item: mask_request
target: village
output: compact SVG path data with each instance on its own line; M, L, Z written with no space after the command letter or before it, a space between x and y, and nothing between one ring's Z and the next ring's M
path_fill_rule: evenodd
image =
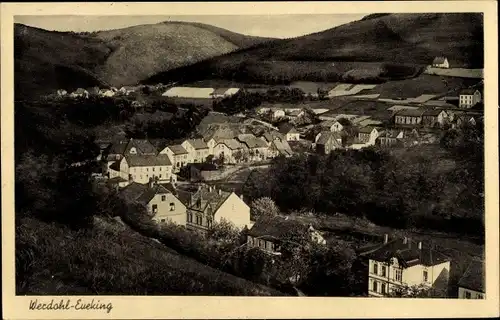
M347 84L292 83L289 88L299 88L309 102L289 103L265 102L256 109L245 110L232 114L210 111L191 136L171 143L163 139L141 139L124 136L102 137L99 141L101 152L97 159L102 168L92 176L97 182L113 186L125 199L144 205L152 220L159 225L173 223L192 231L204 233L214 225L225 221L246 233L248 246L256 247L271 255L280 255L281 241L289 225L309 237L311 241L321 245L328 245L321 232L309 224L279 216L270 221L256 219L251 213L252 204L245 199L238 188L222 183L240 172L265 169L274 158L283 157L288 158L298 154L314 154L327 155L338 150L373 148L406 148L414 146L438 144L444 132L471 126L483 126L483 97L482 80L478 80L476 84L443 92L425 93L415 97L380 98L380 94L370 93L377 85ZM436 295L447 296L451 259L427 244L404 237L391 239L387 233L379 242L358 248L358 255L366 259L367 295L378 297L386 296L403 285L431 287ZM218 101L237 95L243 91L254 92L266 90L247 88L214 88L179 86L172 85L148 87L147 92L158 91L162 97ZM481 261L473 261L459 282L458 297L468 299L484 299ZM130 96L143 91L146 86L104 89L79 89L71 93L59 89L55 95L72 99L87 99L92 95L100 97ZM449 68L447 58L437 57L429 67L438 72Z

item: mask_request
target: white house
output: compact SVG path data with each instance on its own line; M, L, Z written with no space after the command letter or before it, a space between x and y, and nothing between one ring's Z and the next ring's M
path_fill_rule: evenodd
M134 181L140 183L147 183L152 179L157 179L160 181L170 182L172 178L172 165L168 156L166 155L134 155L128 154L121 159L110 165L108 171L110 180L111 179L119 177L123 181Z
M436 296L446 296L447 292L450 269L450 259L441 253L428 246L424 246L422 242L414 243L407 238L389 241L387 234L384 238L384 243L373 248L367 249L363 252L360 252L360 256L364 256L368 258L368 292L369 296L380 297L387 295L398 287L423 285L431 289Z
M287 141L299 141L300 139L300 133L296 130L294 126L288 123L284 123L284 124L280 126L280 133L285 136Z
M378 130L374 127L370 126L365 126L367 127L360 128L358 134L358 138L361 143L371 144L375 144L375 142L379 134Z
M458 286L458 298L465 299L485 299L485 282L484 273L485 269L483 261L473 260L469 265L467 269L464 274L459 281Z
M145 206L153 221L160 223L172 222L184 226L186 225L187 209L185 205L171 192L161 185L152 182L144 184L134 182L119 191L121 196L128 200L141 204Z
M169 158L172 163L174 172L178 172L180 169L182 167L189 163L189 152L181 145L171 145L166 147L158 154L166 154Z
M188 213L187 214L187 227L192 230L204 231L211 227L214 222L220 222L224 221L229 222L238 228L251 227L250 214L250 208L243 200L242 196L240 197L233 192L224 191L213 186L204 185L200 185L195 193L189 195L187 202Z
M189 154L188 159L188 163L204 163L207 158L209 154L209 146L201 139L189 139L184 141L181 145Z
M479 90L469 89L465 89L459 92L459 107L462 108L470 108L481 102L481 94Z
M435 57L432 63L432 67L441 68L449 68L449 63L447 58L445 57L439 56L441 57Z

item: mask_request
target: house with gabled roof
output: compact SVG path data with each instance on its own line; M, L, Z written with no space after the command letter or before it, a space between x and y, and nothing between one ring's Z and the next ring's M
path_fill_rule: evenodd
M293 151L283 135L282 135L277 131L271 130L264 133L259 138L263 140L267 144L268 148L268 158L272 158L276 157L280 155L287 157L293 156Z
M237 141L245 145L249 152L249 161L256 161L265 160L268 156L268 147L267 143L251 134L241 134L236 137Z
M184 203L181 202L173 193L163 186L152 181L151 182L144 184L133 182L124 188L120 190L120 196L129 201L143 205L147 210L153 221L160 223L166 223L170 222L185 226L186 225L187 209Z
M214 186L204 184L200 184L196 192L188 194L190 196L185 198L187 209L187 229L203 232L210 228L214 223L219 223L223 221L228 222L241 229L247 227L251 227L250 214L250 208L243 200L243 196L239 196L232 192L225 191Z
M421 124L424 111L424 110L420 108L418 109L403 109L396 112L394 116L394 121L396 125L405 126L418 126Z
M320 232L315 229L312 225L305 224L297 220L286 217L277 216L275 217L259 219L247 232L247 245L251 247L255 247L260 249L269 254L280 255L281 246L288 240L293 239L304 239L304 244L308 242L314 242L322 245L326 245L326 241Z
M175 180L175 176L172 173L172 164L168 156L163 154L157 155L136 155L128 154L120 160L116 161L110 165L108 171L110 179L117 177L119 177L130 182L133 181L140 183L146 183L153 179L161 181L168 181Z
M432 63L432 67L439 68L449 68L449 63L447 58L443 56L437 56L439 57L435 57Z
M217 141L213 149L213 154L215 159L222 159L224 163L228 163L233 164L238 162L238 156L236 156L237 152L242 152L242 159L239 161L243 160L243 156L249 154L249 150L247 146L235 139L222 139Z
M179 172L180 168L184 166L188 163L189 158L188 160L189 153L181 144L178 144L174 145L169 145L163 149L160 153L161 154L166 154L169 158L173 165L173 168L174 172Z
M399 144L403 144L403 140L405 136L405 132L403 130L393 129L386 129L388 130L383 130L379 135L376 140L376 144L382 147L388 147L393 146Z
M318 134L315 139L315 149L317 153L322 154L329 154L333 150L342 148L342 137L339 132L323 131Z
M409 238L389 240L388 234L385 234L383 243L366 248L360 249L358 255L364 257L368 260L368 268L367 272L369 281L367 289L369 296L380 297L386 296L398 288L409 286L417 286L422 285L432 290L434 296L446 296L448 290L448 286L450 269L450 258L433 248L431 245L420 242L416 243Z
M463 108L466 109L471 108L477 104L481 102L482 97L481 96L481 92L477 89L467 88L469 89L464 89L459 92L459 108Z
M287 141L299 141L300 139L300 134L297 130L292 124L288 123L283 123L283 124L279 126L279 129L280 133L284 135Z
M371 126L366 126L361 128L360 128L358 132L358 139L360 143L375 144L376 139L379 135L379 131L375 127Z
M430 110L426 110L422 115L422 122L423 126L431 128L435 127L439 127L444 125L448 118L448 115L446 111L442 109L432 109Z
M189 154L188 159L188 163L202 163L206 160L209 155L209 148L206 142L202 139L189 139L184 141L181 145Z
M469 265L461 278L458 283L458 298L465 299L485 299L485 267L484 262L476 259L474 259Z

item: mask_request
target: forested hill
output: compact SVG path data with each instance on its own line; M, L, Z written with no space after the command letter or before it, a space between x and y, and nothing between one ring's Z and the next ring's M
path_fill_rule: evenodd
M366 16L362 19L320 32L295 38L262 43L258 45L181 69L179 73L186 74L201 70L205 74L215 77L227 78L244 71L258 78L263 69L272 69L274 64L280 67L272 71L277 73L291 65L295 69L300 68L296 62L306 63L335 62L335 67L330 64L322 65L321 69L327 71L331 70L341 73L348 71L342 69L342 62L359 63L359 66L348 66L352 69L366 70L366 66L360 64L368 62L413 65L429 65L436 56L447 56L451 67L482 68L484 60L483 17L478 13L402 13L398 14L375 14ZM145 82L165 81L178 76L175 71L156 75ZM306 69L311 70L315 66L308 65ZM309 75L304 71L302 79Z
M212 57L224 54L271 39L243 35L220 28L198 23L176 22L164 22L159 24L142 25L121 29L89 33L79 33L49 31L16 23L14 28L15 62L15 82L16 96L34 96L53 91L60 88L71 90L81 87L134 85L139 81L160 72L187 65Z

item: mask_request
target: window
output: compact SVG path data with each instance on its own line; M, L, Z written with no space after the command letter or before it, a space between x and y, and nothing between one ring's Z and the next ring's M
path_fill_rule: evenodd
M378 292L378 283L377 281L373 281L373 287L372 291L377 292Z
M386 283L382 283L381 286L381 293L387 293L387 290Z
M476 299L483 299L484 298L482 294L478 293L476 295Z
M152 169L153 173L155 170L154 166Z
M165 222L166 220L165 219L161 219L161 222Z
M427 282L428 280L428 271L424 270L423 273L423 278L424 282Z
M471 292L467 291L465 291L464 294L464 298L467 299L471 299Z
M383 274L380 274L384 277L386 277L387 276L386 271L386 266L382 266L381 269L381 273Z
M146 168L147 173L149 170L149 168Z
M188 213L187 216L187 221L191 223L192 223L193 219L193 217L192 213Z
M176 203L172 202L170 204L170 211L174 211L175 209L175 204Z
M162 174L161 175L160 173L159 178L162 178Z
M166 199L166 195L162 195L161 197L161 201L165 201Z
M154 204L152 206L153 213L156 213L158 211L157 206L158 205Z
M395 272L395 277L396 281L397 281L401 282L402 280L402 270L398 269L396 269Z
M210 228L212 225L212 221L210 217L207 217L206 222L206 226Z
M376 263L374 263L373 268L373 273L377 275L378 273L378 264Z

